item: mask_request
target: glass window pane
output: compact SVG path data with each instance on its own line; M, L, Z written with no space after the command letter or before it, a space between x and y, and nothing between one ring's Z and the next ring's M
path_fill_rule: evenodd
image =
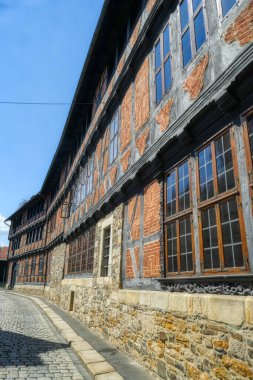
M156 102L159 103L162 98L162 79L161 70L156 76Z
M169 57L165 63L164 66L165 83L165 91L168 91L171 87L172 83L171 72L171 58Z
M219 193L225 192L235 187L235 184L233 166L232 151L230 141L230 135L228 131L227 133L219 138L215 143L216 164L217 168L218 184Z
M253 119L252 119L248 121L248 127L249 139L251 154L252 158L253 156Z
M204 258L204 269L210 269L219 268L220 266L218 247L218 239L216 219L215 208L213 207L204 211L203 211L201 215L202 219L202 234L203 238Z
M190 38L190 31L188 28L187 30L182 37L182 47L183 61L183 65L184 67L188 64L192 57L191 45Z
M236 4L237 0L221 0L222 6L222 10L223 16L227 16L226 15L235 4Z
M188 4L188 0L183 0L180 5L180 14L181 30L183 30L189 22Z
M186 162L178 168L178 186L179 206L179 211L185 210L190 207L190 203L189 184L189 177L188 166L188 162Z
M156 70L160 68L161 64L161 46L159 41L155 47L155 68Z
M198 51L201 46L202 46L206 39L206 34L205 29L203 12L203 8L201 8L201 9L197 16L195 17L194 22L195 37L196 47L196 51Z
M180 247L181 267L181 271L192 271L192 248L191 237L192 239L191 233L190 222L190 218L180 220L179 226L180 230Z
M225 267L232 267L243 266L243 254L242 250L241 237L237 205L236 199L235 198L221 204L220 207L221 222L222 230L222 235L224 254L224 263Z
M169 30L169 26L167 26L163 33L163 47L164 51L163 52L164 58L169 54L170 50L170 41Z
M114 125L115 135L117 133L118 129L118 112L117 110L115 117Z
M211 152L211 146L209 145L201 151L199 153L199 168L200 190L200 195L201 201L208 199L213 197L214 194L213 179L212 159Z
M167 216L170 216L176 213L176 173L174 170L167 178Z
M177 256L177 245L176 226L176 222L172 223L167 226L168 246L168 271L171 272L176 272L178 271Z
M202 0L192 0L193 7L193 11L195 12L200 4L202 3Z

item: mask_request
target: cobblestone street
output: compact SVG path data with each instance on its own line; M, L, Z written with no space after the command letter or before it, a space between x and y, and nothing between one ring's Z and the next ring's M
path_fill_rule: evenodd
M54 378L68 380L91 379L69 346L63 338L48 319L41 311L31 300L11 294L8 292L0 291L0 379L39 379L48 380Z

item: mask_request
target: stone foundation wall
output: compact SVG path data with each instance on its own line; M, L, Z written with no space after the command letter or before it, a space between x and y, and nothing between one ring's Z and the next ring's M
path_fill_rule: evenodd
M14 292L28 295L33 296L44 296L44 285L28 285L30 284L21 285L17 284L14 288Z
M50 263L48 263L50 269L50 273L49 278L50 282L49 284L45 289L45 296L49 299L56 304L60 305L61 294L62 290L61 289L61 283L63 279L64 275L65 261L66 245L67 244L63 243L54 248L49 255L49 257L51 257Z
M112 291L108 288L92 288L92 280L85 280L68 282L64 279L61 290L61 299L59 304L63 309L68 310L70 293L70 289L75 289L75 298L73 315L110 341L113 345L125 352L143 365L159 378L172 379L253 379L253 297L206 295L192 295L181 293L124 290Z
M94 260L94 272L92 278L76 277L67 276L63 279L66 246L62 243L52 251L51 273L50 284L44 288L44 296L66 311L70 310L70 299L74 294L74 299L72 315L109 340L113 345L126 353L143 365L158 379L200 379L204 380L215 379L229 380L234 379L253 379L253 296L230 296L180 293L174 293L167 291L150 291L121 289L122 250L123 212L123 206L119 206L113 213L97 224L96 229ZM102 231L108 224L112 226L112 236L111 271L109 277L101 277L101 257ZM25 285L14 288L16 290L37 295L35 287Z

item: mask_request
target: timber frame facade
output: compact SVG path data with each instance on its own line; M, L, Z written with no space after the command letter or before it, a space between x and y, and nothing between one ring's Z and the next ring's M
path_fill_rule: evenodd
M253 126L253 2L248 0L182 1L160 0L106 0L84 66L60 142L40 192L8 218L11 223L10 234L8 287L25 291L30 288L35 292L43 292L51 299L68 310L70 290L76 292L76 301L71 300L72 306L81 320L82 299L81 283L91 289L115 292L123 290L172 292L253 296ZM162 372L150 364L149 368L161 376ZM99 313L105 301L100 300Z

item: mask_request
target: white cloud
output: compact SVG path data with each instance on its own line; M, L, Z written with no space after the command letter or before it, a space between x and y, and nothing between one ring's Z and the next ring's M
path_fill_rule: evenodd
M0 233L8 233L9 229L9 227L4 223L5 219L5 217L4 216L0 214Z

